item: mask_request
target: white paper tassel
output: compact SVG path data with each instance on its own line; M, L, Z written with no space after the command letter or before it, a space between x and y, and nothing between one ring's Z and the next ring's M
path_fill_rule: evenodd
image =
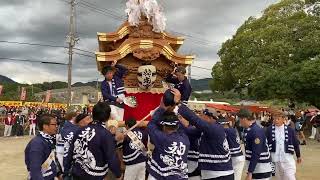
M140 10L140 6L137 0L130 0L126 3L127 9L125 11L128 16L128 20L131 26L138 26L139 24L141 14Z
M166 19L158 4L156 0L129 0L126 4L127 8L125 11L128 16L128 21L131 26L138 26L140 21L141 15L145 15L147 17L148 21L153 27L153 31L158 32L162 32L165 30L166 24Z

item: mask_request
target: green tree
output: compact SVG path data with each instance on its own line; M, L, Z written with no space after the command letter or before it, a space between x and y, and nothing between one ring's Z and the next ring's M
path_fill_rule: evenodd
M26 97L26 101L36 101L40 100L38 99L33 95L36 93L42 92L43 90L35 86L32 87L32 85L25 84L11 83L3 83L3 91L1 95L0 96L0 100L3 101L13 101L20 100L21 90L22 87L25 87L27 92Z
M223 65L221 62L217 62L213 68L212 75L213 79L211 80L209 84L212 90L215 91L225 91L233 88L233 83L234 85L235 81L230 70L226 70L224 71Z
M320 81L314 76L308 74L313 68L317 69L318 57L320 50L320 29L319 6L316 1L306 1L306 4L299 0L282 0L282 1L269 7L265 10L260 18L251 17L240 27L232 38L223 43L222 47L218 53L222 62L216 64L213 68L213 89L220 90L240 89L247 88L250 96L260 99L281 98L294 98L298 100L306 101L315 105L317 100L314 96ZM306 96L300 95L307 92Z
M0 96L0 100L19 100L20 98L20 87L18 83L2 83L3 87L2 94Z
M313 105L320 107L320 96L319 98L320 90L320 72L318 68L320 65L320 59L318 56L315 60L311 61L305 61L305 62L293 65L286 69L282 71L271 71L264 77L256 81L252 85L252 90L251 94L258 99L277 98L292 98L298 101L304 101L308 102Z
M59 81L56 81L52 82L45 82L41 84L34 84L34 86L39 88L43 90L44 91L54 89L60 89L67 88L67 84L68 83Z

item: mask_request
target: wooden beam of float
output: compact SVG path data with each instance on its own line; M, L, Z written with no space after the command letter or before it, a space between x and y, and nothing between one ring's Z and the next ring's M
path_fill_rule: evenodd
M100 42L109 42L118 41L122 39L129 34L130 34L130 27L128 22L125 22L116 32L108 33L104 33L98 32L97 34L99 43ZM161 33L162 39L163 39L169 44L182 45L184 42L185 38L183 37L179 37L170 35L164 32L165 33Z
M150 40L128 39L126 39L122 45L116 50L108 52L96 52L96 57L98 69L99 71L103 68L100 62L111 62L115 60L119 60L123 58L129 54L129 53L133 53L135 50L142 49L150 49L152 48L158 51L163 55L169 60L176 63L181 64L188 65L192 64L193 59L194 60L195 56L187 56L181 55L177 53L173 50L171 46L164 42Z
M111 121L111 123L108 123L107 126L123 127L126 127L125 122L125 121L110 120L107 122ZM149 122L147 121L143 121L145 122L140 123L140 121L135 122L138 124L138 123L140 124L136 127L143 127L143 128L147 127L147 126Z

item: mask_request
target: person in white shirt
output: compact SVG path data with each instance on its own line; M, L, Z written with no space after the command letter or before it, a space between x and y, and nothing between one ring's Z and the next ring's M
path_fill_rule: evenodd
M315 139L316 135L320 132L317 132L317 125L318 127L317 122L318 121L317 118L318 120L320 116L320 112L316 111L315 113L310 120L310 122L312 125L312 132L310 137L308 138L311 139Z
M269 149L271 153L272 161L275 166L275 175L277 180L295 180L296 166L295 160L293 155L296 154L298 165L302 162L299 145L299 140L298 140L294 129L284 124L286 118L284 114L280 113L275 113L274 117L275 117L273 125L268 127L266 132L268 143Z
M8 114L4 121L5 128L4 133L4 137L8 137L12 135L11 134L12 127L14 123L14 119L11 114L12 113L8 113Z
M32 113L31 111L31 113L28 119L29 121L29 136L31 136L33 134L35 136L36 120L36 116L33 111Z

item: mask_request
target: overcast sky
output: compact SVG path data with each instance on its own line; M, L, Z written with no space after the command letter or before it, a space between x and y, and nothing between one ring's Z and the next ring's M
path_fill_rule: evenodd
M179 52L183 54L196 54L196 59L193 65L211 69L214 64L219 60L217 53L222 43L233 36L238 28L249 16L259 16L262 10L271 4L280 0L168 0L158 0L164 9L167 20L167 31L179 33L186 35L186 40ZM66 35L68 34L69 14L69 5L66 0L0 0L0 41L10 41L57 45L60 46L67 46L66 41ZM68 61L67 49L62 48L31 46L25 45L11 44L0 42L0 62L1 74L21 83L31 83L49 81L67 81L67 67L62 65L52 65L36 63L10 61L1 59L2 58L14 58L67 63ZM113 32L122 24L125 17L125 4L126 0L78 0L77 11L77 30L80 40L76 47L82 49L94 52L98 46L96 35L97 32ZM75 54L74 59L73 74L73 83L80 81L84 82L104 79L97 71L95 59ZM192 67L192 78L197 79L210 77L210 71ZM80 53L91 55L87 53L76 51ZM93 9L96 7L102 10Z

